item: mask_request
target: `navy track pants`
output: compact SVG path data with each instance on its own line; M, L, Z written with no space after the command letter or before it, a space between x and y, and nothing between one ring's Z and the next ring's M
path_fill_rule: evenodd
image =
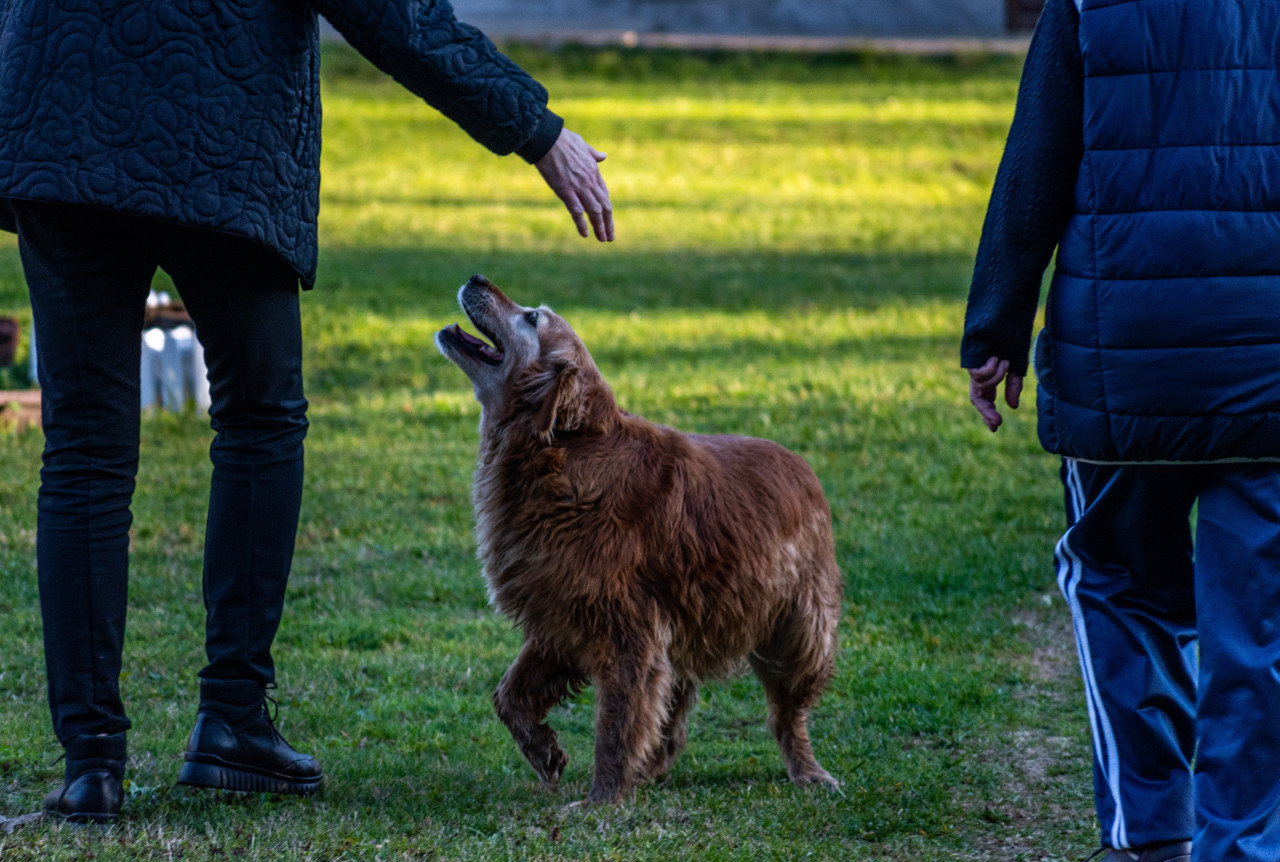
M1274 862L1280 858L1280 464L1156 465L1096 465L1066 459L1062 468L1069 527L1057 546L1058 580L1072 613L1094 743L1095 797L1104 845L1129 849L1170 840L1193 839L1193 862Z

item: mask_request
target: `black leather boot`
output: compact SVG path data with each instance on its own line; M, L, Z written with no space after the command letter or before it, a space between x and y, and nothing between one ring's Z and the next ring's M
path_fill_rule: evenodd
M75 737L66 744L64 782L62 786L45 797L42 809L47 815L74 823L110 823L116 820L123 798L123 780L126 752L125 732L100 736L84 735Z
M307 796L318 791L323 780L320 764L315 758L295 751L275 728L273 717L266 708L263 688L252 681L201 680L201 697L195 726L189 738L177 784L235 791L262 792Z

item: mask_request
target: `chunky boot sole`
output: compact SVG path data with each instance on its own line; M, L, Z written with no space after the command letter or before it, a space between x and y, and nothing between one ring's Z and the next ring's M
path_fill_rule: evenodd
M94 825L109 826L114 824L118 818L118 814L90 812L75 812L69 814L49 809L43 809L45 816L66 824L79 825Z
M322 776L302 781L259 772L225 763L217 764L187 761L181 769L176 783L182 785L240 792L258 792L304 796L314 795L320 789L323 782Z

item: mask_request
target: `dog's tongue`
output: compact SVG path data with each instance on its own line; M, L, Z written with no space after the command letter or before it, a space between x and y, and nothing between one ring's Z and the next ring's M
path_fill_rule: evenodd
M461 328L459 324L455 323L452 327L453 330L464 342L473 347L479 352L491 359L498 360L502 358L500 353L483 340L472 335Z

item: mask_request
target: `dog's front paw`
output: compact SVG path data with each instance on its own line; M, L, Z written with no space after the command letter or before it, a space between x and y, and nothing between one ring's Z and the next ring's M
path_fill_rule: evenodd
M801 787L823 786L831 790L839 792L841 783L824 770L818 768L792 777L793 783Z
M560 779L569 761L569 756L557 746L552 746L544 751L542 757L532 762L543 787L551 792L557 790Z

